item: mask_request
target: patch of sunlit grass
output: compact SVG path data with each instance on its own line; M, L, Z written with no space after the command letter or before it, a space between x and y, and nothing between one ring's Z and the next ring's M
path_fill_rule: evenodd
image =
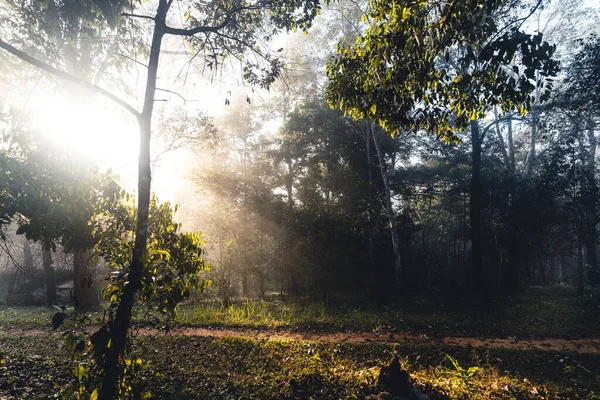
M367 309L354 308L342 305L337 306L316 302L301 303L273 301L241 301L226 306L221 302L203 302L184 305L179 308L177 320L180 324L194 326L208 326L266 328L277 329L321 329L325 330L346 329L371 329L382 324L382 315Z
M571 288L535 288L516 295L492 299L483 306L477 298L463 298L460 303L453 304L451 299L406 298L395 305L380 307L340 303L264 301L238 301L226 306L217 301L191 302L180 307L177 321L184 325L202 327L227 327L272 329L347 330L383 332L387 330L420 333L430 336L545 337L597 337L600 333L600 302L597 295L577 296Z

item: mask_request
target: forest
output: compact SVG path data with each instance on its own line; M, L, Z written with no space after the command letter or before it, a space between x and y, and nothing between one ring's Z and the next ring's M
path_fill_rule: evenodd
M598 135L600 131L600 5L592 0L102 0L1 0L0 19L0 399L526 399L600 399L600 308Z

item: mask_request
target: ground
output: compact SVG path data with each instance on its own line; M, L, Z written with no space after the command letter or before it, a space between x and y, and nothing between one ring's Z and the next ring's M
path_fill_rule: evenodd
M134 389L153 398L208 399L304 399L387 398L375 384L379 368L397 354L418 390L432 399L600 399L600 303L596 293L578 297L570 288L529 290L516 297L495 299L485 306L470 304L471 299L453 300L412 298L390 307L353 306L346 302L334 304L275 302L243 302L226 308L215 302L189 302L180 312L178 327L165 336L138 322L134 351L144 361ZM65 349L63 335L48 328L51 312L46 309L21 309L0 307L0 398L54 398L71 382L74 367Z

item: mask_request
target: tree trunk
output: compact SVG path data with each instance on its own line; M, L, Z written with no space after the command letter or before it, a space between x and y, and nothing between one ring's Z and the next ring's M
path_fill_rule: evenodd
M100 294L96 274L96 267L93 261L93 255L92 250L76 251L73 258L74 274L74 303L76 311L97 311L100 307Z
M366 149L366 159L368 175L367 190L367 219L365 232L366 236L367 246L368 265L371 272L369 276L370 282L370 287L369 289L371 298L377 302L380 298L383 285L379 284L386 279L375 269L374 254L374 238L373 221L375 220L373 206L373 188L371 150L371 129L366 124L362 126L366 129L361 131L361 137L364 132L363 140L364 138Z
M579 244L578 245L578 254L577 277L577 288L578 294L582 295L584 292L584 277L583 254L583 246Z
M373 123L370 126L379 161L379 165L384 185L386 205L386 211L389 222L389 226L391 233L395 264L395 271L396 285L398 289L401 289L403 281L402 276L402 268L398 236L395 221L395 214L393 210L391 199L391 191L387 169L385 166L384 156L382 151L381 146L377 133L374 128Z
M245 269L243 272L242 270L242 295L247 298L249 297L249 292L248 277L248 273Z
M538 113L537 109L533 109L531 113L532 121L532 125L530 139L530 150L527 157L526 161L527 167L527 175L530 176L533 171L537 159L536 148L536 144L538 128Z
M27 279L27 284L24 289L25 289L25 294L29 294L36 290L38 285L36 275L31 247L30 243L23 235L24 268L25 276Z
M138 181L138 201L136 235L133 253L129 273L129 280L125 287L114 319L109 325L111 344L107 351L100 398L104 400L113 400L116 396L116 387L121 370L118 366L119 360L124 351L128 329L131 321L131 314L135 299L136 292L141 288L141 280L143 264L142 257L146 250L151 183L150 146L151 128L159 58L162 41L164 35L167 12L171 3L164 0L160 0L154 20L154 29L148 65L148 70L143 110L139 118L140 138Z
M47 306L50 307L57 303L57 290L56 286L54 269L52 265L53 262L50 249L43 249L43 265L45 276L46 290L46 294Z
M494 110L494 119L497 136L500 143L500 149L501 147L504 162L507 168L510 170L512 169L511 159L509 158L509 154L506 147L501 131L499 123L499 117L497 107ZM512 146L512 136L510 140Z
M19 269L14 268L16 269L12 272L14 273L9 273L7 281L7 295L9 296L14 294L14 290L15 282L16 282L19 271Z
M516 199L515 192L509 194L509 205L508 214L509 221L508 256L504 263L503 274L503 286L506 292L516 292L518 288L518 271L519 253L518 255L519 241L518 236Z
M588 128L588 139L590 147L588 153L588 159L586 164L587 168L586 202L586 233L585 237L586 257L586 262L590 267L589 275L590 283L595 284L600 283L600 272L598 267L597 240L596 221L597 223L597 195L598 189L595 175L596 167L596 159L595 155L596 151L597 143L593 128Z
M472 289L476 292L483 290L483 275L482 252L481 227L481 140L478 121L472 120L471 125L472 153L472 172L470 200L470 216L471 230L472 252Z
M507 138L508 140L509 152L510 166L512 171L515 172L516 168L515 152L514 147L513 136L512 123L512 119L509 119L508 122Z
M286 181L285 181L287 193L288 206L291 211L293 208L294 203L293 196L293 181L294 176L293 163L290 157L286 157L286 163L288 168L288 172L286 177Z

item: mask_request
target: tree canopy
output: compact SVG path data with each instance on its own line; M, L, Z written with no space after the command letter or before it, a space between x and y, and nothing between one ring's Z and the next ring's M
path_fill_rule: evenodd
M338 106L355 119L369 119L377 122L394 136L401 132L423 130L447 141L456 140L456 132L464 130L471 120L482 119L490 109L499 106L505 111L518 109L524 114L532 100L532 93L537 86L545 85L544 90L549 91L548 83L536 79L536 72L545 78L556 73L557 63L551 59L554 47L543 40L541 33L530 35L520 30L526 18L513 15L515 6L523 7L520 2L470 0L466 1L442 2L436 0L419 2L405 1L394 2L374 0L369 2L364 22L369 23L365 33L359 36L352 45L341 44L338 49L339 56L328 64L329 87L326 93L330 106ZM537 0L531 7L530 16L542 3Z

